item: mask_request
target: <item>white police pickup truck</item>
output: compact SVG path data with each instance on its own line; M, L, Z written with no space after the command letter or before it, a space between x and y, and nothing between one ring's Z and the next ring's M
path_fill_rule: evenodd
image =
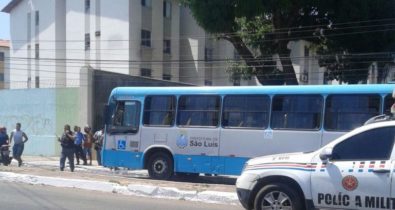
M335 140L318 150L310 153L299 153L265 156L252 159L247 162L241 176L237 180L236 186L239 199L243 206L247 209L261 210L266 209L281 209L298 210L324 208L345 209L395 209L395 152L393 148L395 136L395 121L389 116L384 119L373 122L356 129Z

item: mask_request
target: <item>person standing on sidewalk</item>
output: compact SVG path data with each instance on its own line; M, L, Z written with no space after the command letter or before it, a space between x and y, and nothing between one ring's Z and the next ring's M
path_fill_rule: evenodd
M92 153L93 135L90 126L86 125L84 128L85 135L84 142L83 147L84 145L84 154L86 158L89 157L89 165L92 165Z
M74 157L75 149L74 142L74 138L73 134L70 129L70 125L66 124L64 127L64 132L60 138L58 138L58 141L60 141L62 149L61 153L60 162L60 170L64 172L66 158L68 159L70 167L71 172L75 171L74 170Z
M83 151L82 144L84 139L84 135L81 132L81 128L77 126L74 126L74 138L75 150L75 154L77 162L77 165L81 164L80 163L80 157L83 161L83 164L86 165L87 165L87 160L85 155Z
M94 144L94 148L96 152L96 156L99 167L100 166L102 165L101 160L101 153L104 137L104 130L102 127L100 130L96 131L93 137L95 145Z
M18 163L19 168L22 164L22 162L23 162L21 157L23 153L24 148L24 144L28 141L28 138L26 134L21 129L21 123L16 123L16 127L15 130L12 131L10 135L10 144L13 140L14 141L13 152L13 158L15 158L18 162Z
M0 125L0 151L1 159L4 166L5 162L9 162L6 160L5 160L6 158L3 153L3 150L7 149L8 150L9 141L9 137L6 132L6 128L4 126Z

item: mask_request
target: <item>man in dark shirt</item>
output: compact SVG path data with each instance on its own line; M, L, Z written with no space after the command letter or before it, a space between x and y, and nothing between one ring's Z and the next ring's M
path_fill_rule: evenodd
M9 141L9 138L7 134L6 135L6 130L4 126L0 126L0 147L4 145L7 145Z
M9 137L6 132L6 128L4 126L0 126L0 151L2 163L7 165L10 163L6 163L3 161L9 162L7 161L6 161L3 153L3 149L7 149L9 148L5 148L2 146L7 146L9 143Z
M60 170L63 171L64 171L65 164L66 158L68 159L70 167L71 172L75 171L74 170L74 153L75 149L74 142L74 138L73 134L70 129L70 125L66 124L64 127L64 132L60 138L57 140L60 141L62 149L61 153L60 164Z

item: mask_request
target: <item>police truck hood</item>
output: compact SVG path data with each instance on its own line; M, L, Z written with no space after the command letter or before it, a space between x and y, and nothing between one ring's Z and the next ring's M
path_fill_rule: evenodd
M279 154L275 155L263 156L251 159L248 161L248 165L266 164L279 163L311 163L312 158L314 157L315 153L305 153L299 152L297 153L291 153Z

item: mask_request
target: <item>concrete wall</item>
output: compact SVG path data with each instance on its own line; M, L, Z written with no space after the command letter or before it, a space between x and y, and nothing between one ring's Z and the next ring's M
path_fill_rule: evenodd
M80 116L79 101L79 88L71 88L67 89L48 89L0 90L0 98L8 98L0 103L0 124L5 125L9 134L14 129L17 122L22 123L22 130L28 135L29 139L26 145L24 154L31 155L45 155L43 156L59 155L60 147L56 139L56 134L59 135L63 132L63 126L67 123L71 125L80 125L79 116Z

